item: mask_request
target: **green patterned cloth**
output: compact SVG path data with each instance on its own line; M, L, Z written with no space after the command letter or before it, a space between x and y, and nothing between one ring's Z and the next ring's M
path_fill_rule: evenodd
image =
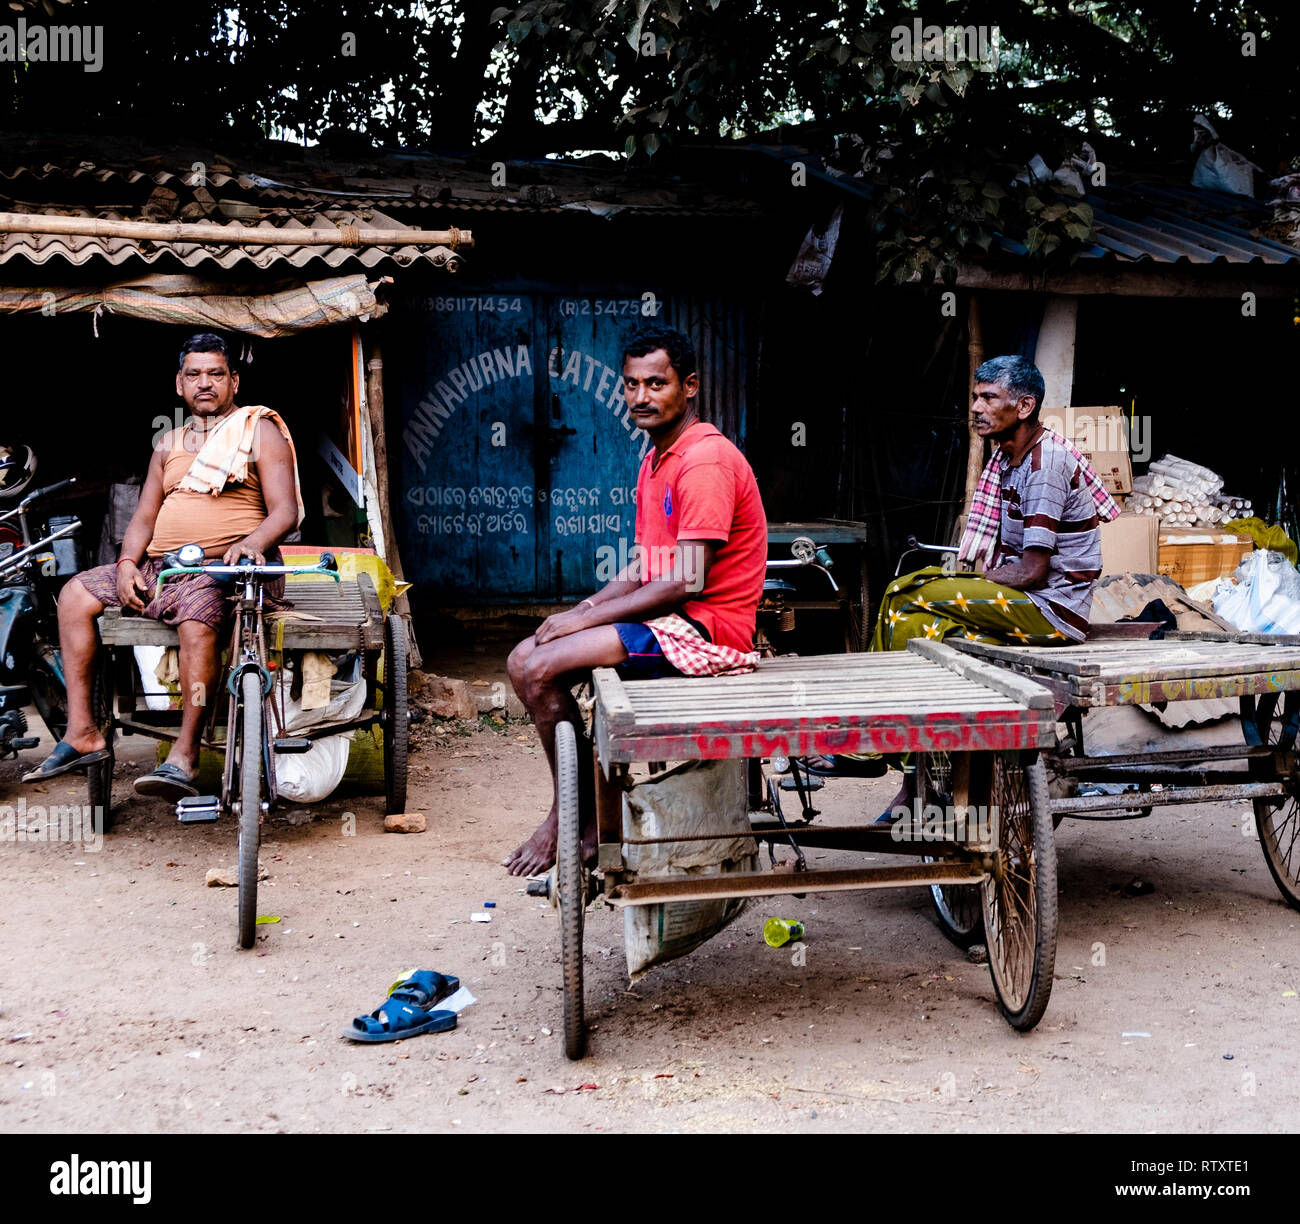
M870 650L903 650L912 638L939 640L958 634L968 640L995 644L1044 646L1069 643L1069 639L1054 627L1026 594L973 573L947 574L939 567L927 567L893 580L886 589Z

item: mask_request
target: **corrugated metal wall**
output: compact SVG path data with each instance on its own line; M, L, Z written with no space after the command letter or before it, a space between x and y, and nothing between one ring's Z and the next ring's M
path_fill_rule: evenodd
M664 304L664 322L691 336L696 341L698 366L701 378L700 414L744 450L756 384L757 354L750 339L758 334L758 323L751 316L751 304L718 295L671 295Z

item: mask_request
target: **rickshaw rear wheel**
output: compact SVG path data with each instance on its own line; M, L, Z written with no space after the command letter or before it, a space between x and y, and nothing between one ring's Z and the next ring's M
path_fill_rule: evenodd
M1035 753L1010 752L992 753L988 806L997 810L998 839L993 869L981 887L984 926L991 974L1000 1009L1011 1026L1023 1032L1035 1027L1044 1013L1052 990L1058 922L1057 876L1054 836L1045 766Z
M258 875L258 859L260 843L263 718L261 675L256 671L246 671L241 678L242 706L242 725L240 747L240 807L238 827L238 912L239 946L246 949L254 946L256 931Z
M408 664L407 640L405 623L397 615L389 615L385 620L383 698L381 718L387 813L400 815L406 809L409 742L409 722L407 680Z
M584 1007L583 937L586 894L582 859L578 764L575 730L569 722L559 722L556 727L555 749L558 807L556 875L562 951L565 1053L570 1060L581 1059L585 1053L587 1034Z
M1286 903L1300 911L1300 776L1294 763L1288 775L1279 778L1273 761L1255 759L1251 763L1252 773L1262 780L1280 780L1287 790L1283 797L1255 799L1254 810L1256 829L1268 868ZM1282 752L1294 753L1300 721L1300 691L1283 694L1267 693L1255 700L1243 699L1243 720L1247 743L1271 746Z
M111 663L106 656L106 650L100 649L92 678L91 705L93 721L103 730L108 756L103 760L87 768L88 804L92 813L102 812L102 831L107 831L112 826L112 785L115 755L115 731L112 720L113 692Z
M981 885L936 885L930 885L930 893L938 923L945 935L958 947L967 949L984 940ZM918 793L923 808L933 804L947 811L953 803L952 792L953 757L944 752L918 754L916 780ZM923 861L928 863L938 861L931 856L923 856Z

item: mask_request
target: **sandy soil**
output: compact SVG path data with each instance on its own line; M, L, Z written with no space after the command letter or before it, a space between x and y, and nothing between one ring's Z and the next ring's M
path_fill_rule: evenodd
M587 926L588 1013L595 1027L587 1060L569 1064L559 1046L561 995L557 920L549 904L531 898L496 863L532 829L548 801L548 774L530 726L418 735L409 808L427 813L427 834L384 835L380 797L354 794L272 819L265 829L260 910L283 921L261 927L254 950L235 947L235 890L203 886L206 869L234 862L233 825L178 827L167 804L135 798L128 782L153 757L149 743L128 738L119 754L118 823L97 853L80 844L0 842L0 1128L6 1131L844 1131L1286 1131L1300 1124L1296 1094L1300 915L1281 904L1254 838L1242 833L1245 806L1168 809L1149 820L1112 825L1068 823L1059 830L1061 917L1056 986L1044 1021L1032 1034L1015 1034L998 1015L988 971L944 940L919 889L760 901L711 944L627 988L619 913L594 908ZM453 1033L362 1047L339 1037L340 1025L377 1006L398 973L415 965L456 974L478 996ZM56 780L41 793L17 781L36 751L0 765L0 803L85 802L81 778ZM887 782L836 782L821 794L828 823L879 811L893 789ZM807 923L806 964L762 943L761 921L775 912ZM1155 885L1149 896L1122 895L1134 875ZM490 925L470 922L486 901L497 902ZM346 812L355 813L355 836L343 835ZM859 859L827 852L818 865Z

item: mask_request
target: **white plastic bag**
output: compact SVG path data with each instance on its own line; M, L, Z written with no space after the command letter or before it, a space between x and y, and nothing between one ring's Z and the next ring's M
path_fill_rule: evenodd
M1215 611L1243 632L1290 634L1300 633L1300 574L1284 555L1275 551L1256 549L1245 557L1234 574L1232 584L1224 584L1215 594L1213 605Z
M277 791L282 797L301 804L324 800L340 783L346 770L352 731L315 739L306 753L276 754L275 761ZM301 702L291 697L292 676L284 671L276 672L276 704L285 711L284 735L291 736L322 724L347 722L360 716L365 705L366 687L360 659L358 655L345 664L345 676L330 681L330 697L327 705L304 711Z
M348 732L314 740L308 752L298 754L277 754L274 759L277 791L281 798L300 803L317 802L327 798L340 783L346 770L352 733Z
M623 796L624 836L635 839L719 833L717 840L662 843L650 846L629 846L625 861L631 879L642 880L755 871L758 865L757 844L750 831L744 760L691 762L635 786ZM624 908L625 948L629 976L635 980L656 965L686 954L723 929L745 909L744 898L662 903Z

